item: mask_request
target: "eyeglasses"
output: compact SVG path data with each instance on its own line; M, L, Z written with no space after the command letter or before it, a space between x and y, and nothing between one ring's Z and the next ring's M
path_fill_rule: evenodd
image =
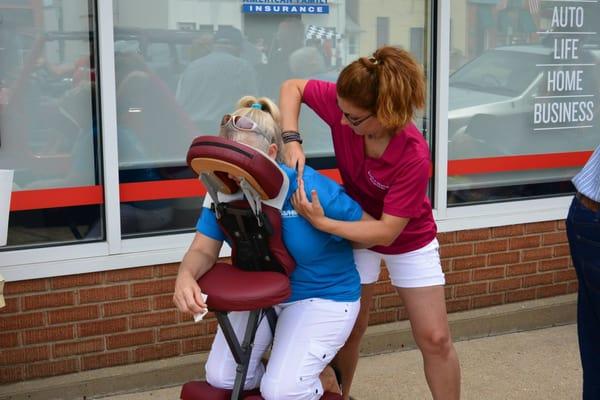
M358 118L354 118L349 115L351 114L342 111L343 114L346 119L351 125L356 126L357 126L361 124L365 121L373 116L373 114L369 114L363 117Z
M230 126L235 129L239 131L246 132L252 132L257 134L261 136L266 139L269 143L273 143L273 139L266 134L258 125L255 121L246 116L238 115L225 114L222 119L221 123L221 127L225 127Z
M363 117L356 118L352 117L351 117L349 113L345 112L340 108L338 103L338 107L344 116L347 121L353 126L357 126L361 124L368 119L373 116L373 114L369 114Z

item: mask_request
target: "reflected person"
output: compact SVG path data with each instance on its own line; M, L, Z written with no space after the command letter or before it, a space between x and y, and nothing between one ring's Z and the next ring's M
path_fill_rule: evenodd
M165 179L164 173L158 166L183 164L182 157L191 139L196 134L192 123L175 99L174 95L167 85L154 73L149 69L139 54L128 52L115 55L116 77L118 143L120 168L119 175L121 183L157 181ZM146 232L166 228L173 220L173 210L170 200L121 202L121 222L123 233L128 234Z
M270 51L268 55L268 63L260 66L260 76L261 88L266 95L274 99L278 98L279 92L279 87L284 80L294 77L289 64L290 60L290 56L294 51L303 47L305 42L304 24L300 18L289 17L281 21L273 39Z
M186 67L178 84L176 95L178 101L194 122L198 130L197 134L215 134L218 130L218 122L222 116L228 112L228 105L233 104L241 97L248 94L257 92L256 72L249 62L240 57L243 44L243 38L241 33L237 28L230 26L221 26L215 34L211 52L195 60Z
M291 53L289 57L289 68L293 77L303 79L314 79L323 81L336 82L338 73L334 70L328 70L322 52L315 47L310 46L306 46L298 49ZM331 137L329 127L307 105L302 104L299 119L299 126L304 134L307 152L316 157L330 155L332 150Z

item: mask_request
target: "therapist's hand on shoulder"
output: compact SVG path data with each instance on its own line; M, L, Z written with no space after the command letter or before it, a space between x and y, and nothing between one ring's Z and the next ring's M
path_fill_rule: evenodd
M303 176L303 172L305 164L305 156L304 152L300 143L296 142L291 142L284 145L284 161L286 165L292 168L296 169L298 177L300 178Z
M203 299L201 290L196 281L193 275L185 271L180 271L176 279L173 300L179 311L186 313L195 314L203 312L208 308Z
M298 188L292 196L292 204L295 210L303 217L308 220L310 224L319 229L320 224L327 218L322 207L316 190L311 190L311 200L308 199L305 189L303 179L298 179Z

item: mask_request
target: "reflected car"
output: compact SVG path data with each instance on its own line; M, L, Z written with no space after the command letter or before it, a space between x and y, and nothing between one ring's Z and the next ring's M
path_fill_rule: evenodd
M593 128L571 129L554 129L565 125L558 125L553 128L539 129L539 125L534 125L534 106L549 102L552 95L588 95L598 93L598 81L600 77L600 51L597 47L585 46L581 58L586 63L596 65L584 67L582 91L572 92L548 93L547 70L573 70L573 67L548 67L552 62L553 48L542 45L520 45L495 48L484 53L463 66L449 77L449 106L448 119L449 161L531 154L574 152L593 149L600 140L600 135ZM558 168L488 174L453 175L448 177L449 192L464 190L484 189L532 184L567 181L577 172L576 168ZM598 118L594 103L594 120ZM493 196L493 190L485 193Z

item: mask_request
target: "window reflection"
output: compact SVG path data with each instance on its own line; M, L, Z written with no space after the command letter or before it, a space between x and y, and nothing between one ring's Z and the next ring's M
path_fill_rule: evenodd
M596 31L600 14L600 6L596 3L581 3L509 0L497 1L463 1L451 2L452 16L448 131L449 149L448 205L548 196L569 193L573 190L569 180L580 167L572 162L566 166L562 158L577 158L580 153L593 149L600 138L597 128L600 60L599 37ZM572 10L582 17L578 20L568 15Z
M85 0L26 2L0 1L0 168L14 169L13 201L15 208L11 214L7 250L19 246L66 243L76 240L97 240L102 238L102 220L101 175L98 167L100 153L96 94L94 4ZM75 192L69 188L80 188Z
M426 64L425 33L428 2L384 0L375 9L368 0L328 1L329 14L278 14L242 12L242 1L202 0L170 0L166 1L130 0L116 0L114 4L115 14L115 37L120 177L122 185L143 182L169 181L192 178L185 165L185 155L192 138L200 134L217 134L220 120L243 95L269 96L277 102L281 83L288 78L312 78L335 81L342 67L360 55L367 55L381 44L398 45L411 50ZM171 198L163 192L161 197L149 192L156 199L122 203L122 227L125 236L193 229L201 203L197 198ZM334 168L333 149L329 129L310 109L302 107L300 125L309 162L320 168ZM139 63L135 72L126 72L131 59ZM156 222L154 227L142 226L148 217ZM161 214L144 216L147 210ZM376 24L380 21L387 21L387 25ZM393 29L397 25L408 29Z

